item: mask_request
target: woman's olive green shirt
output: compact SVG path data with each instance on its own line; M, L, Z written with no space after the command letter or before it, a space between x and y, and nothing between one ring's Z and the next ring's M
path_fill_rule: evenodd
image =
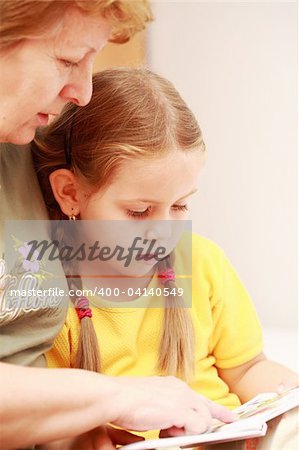
M44 353L51 348L54 339L62 327L65 319L66 312L65 301L50 307L23 308L21 303L15 308L8 307L7 294L5 288L9 275L5 266L5 253L9 250L5 244L5 234L8 228L8 220L20 220L25 221L22 226L30 226L30 220L48 220L46 209L32 162L30 146L18 146L10 144L0 144L0 277L0 361L29 366L45 366ZM66 283L61 267L61 275L60 286L62 282L66 288Z

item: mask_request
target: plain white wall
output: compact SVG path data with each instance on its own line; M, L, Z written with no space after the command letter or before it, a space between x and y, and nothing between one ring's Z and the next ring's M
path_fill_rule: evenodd
M195 231L212 239L222 247L237 270L252 297L264 326L296 330L297 322L296 198L297 162L296 148L297 128L297 3L258 2L246 3L168 1L157 1L154 5L156 20L150 27L148 46L148 66L165 76L173 82L196 115L203 131L207 148L207 162L202 176L199 195L194 199L192 209L193 227Z

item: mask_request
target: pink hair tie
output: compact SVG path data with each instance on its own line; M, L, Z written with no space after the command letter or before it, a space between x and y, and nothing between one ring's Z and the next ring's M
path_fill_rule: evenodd
M77 297L76 301L75 302L75 307L79 309L85 309L89 308L89 302L87 298L83 296L81 297Z
M84 318L84 317L88 317L91 318L92 316L92 312L90 308L85 309L75 308L78 316L80 320Z
M175 279L175 273L173 269L169 268L164 271L165 272L160 272L158 275L158 277L163 285L170 281L174 281Z
M80 320L84 318L84 317L88 317L91 318L92 316L92 311L89 307L89 302L87 298L85 297L78 297L75 303L76 307L75 308L78 316Z

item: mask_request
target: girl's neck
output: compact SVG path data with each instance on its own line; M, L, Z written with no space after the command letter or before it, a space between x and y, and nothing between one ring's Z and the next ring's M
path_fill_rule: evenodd
M85 289L89 289L95 292L102 292L103 297L111 301L119 302L130 301L136 299L141 295L137 293L148 286L151 281L156 270L154 266L146 275L139 277L120 275L106 276L96 277L92 276L88 277L82 277L82 283Z

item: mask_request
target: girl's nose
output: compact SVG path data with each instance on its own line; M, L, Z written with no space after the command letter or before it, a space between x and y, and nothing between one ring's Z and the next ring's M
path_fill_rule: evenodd
M172 234L172 221L168 220L165 220L161 221L148 221L147 229L146 230L145 234L145 238L149 240L154 240L161 241L170 239L170 238Z

